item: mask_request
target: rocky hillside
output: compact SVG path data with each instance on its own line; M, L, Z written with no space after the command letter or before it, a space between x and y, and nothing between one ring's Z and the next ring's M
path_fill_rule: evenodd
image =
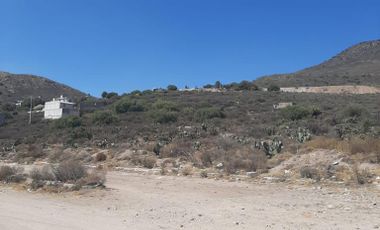
M284 87L309 86L345 85L380 85L380 40L379 40L360 43L345 50L329 60L315 66L290 74L285 74L268 76L260 78L256 82L259 86L266 87L271 84L275 84Z
M12 103L18 100L21 100L31 96L36 97L40 97L43 99L50 99L57 96L62 95L68 96L70 98L74 99L78 99L85 96L85 94L79 91L67 86L53 81L46 78L31 75L15 74L8 73L4 72L0 72L0 102L5 103L10 102Z

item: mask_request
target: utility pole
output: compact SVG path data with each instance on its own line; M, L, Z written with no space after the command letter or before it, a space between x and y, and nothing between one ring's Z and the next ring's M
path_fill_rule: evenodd
M29 119L29 125L33 124L32 123L32 118L33 104L33 96L31 96L30 99L30 104Z

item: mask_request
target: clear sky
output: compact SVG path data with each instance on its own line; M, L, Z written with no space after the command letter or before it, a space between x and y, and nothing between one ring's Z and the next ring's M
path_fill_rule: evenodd
M252 80L263 75L291 72L320 62L334 55L343 49L362 41L380 39L380 0L374 0L218 0L0 0L0 70L16 73L27 73L44 76L66 84L97 96L103 91L127 92L136 89L148 89L156 87L165 87L170 83L182 86L199 86L219 80L223 83L245 80Z

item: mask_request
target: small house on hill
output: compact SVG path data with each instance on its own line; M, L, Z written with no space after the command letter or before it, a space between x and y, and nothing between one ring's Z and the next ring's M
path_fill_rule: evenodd
M274 104L273 107L275 109L281 109L289 107L294 105L294 103L292 102L282 102L280 103Z
M55 98L51 101L49 101L45 102L44 111L44 118L47 119L59 119L63 117L70 116L79 116L79 110L76 105L75 103L71 102L65 97L62 96L58 98Z

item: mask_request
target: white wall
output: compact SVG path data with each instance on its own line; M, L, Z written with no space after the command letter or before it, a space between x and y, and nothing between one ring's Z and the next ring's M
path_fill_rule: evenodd
M44 114L44 118L47 119L59 119L65 116L73 115L74 116L79 116L79 111L76 109L75 109L73 104L69 104L63 103L59 101L51 101L45 103Z

